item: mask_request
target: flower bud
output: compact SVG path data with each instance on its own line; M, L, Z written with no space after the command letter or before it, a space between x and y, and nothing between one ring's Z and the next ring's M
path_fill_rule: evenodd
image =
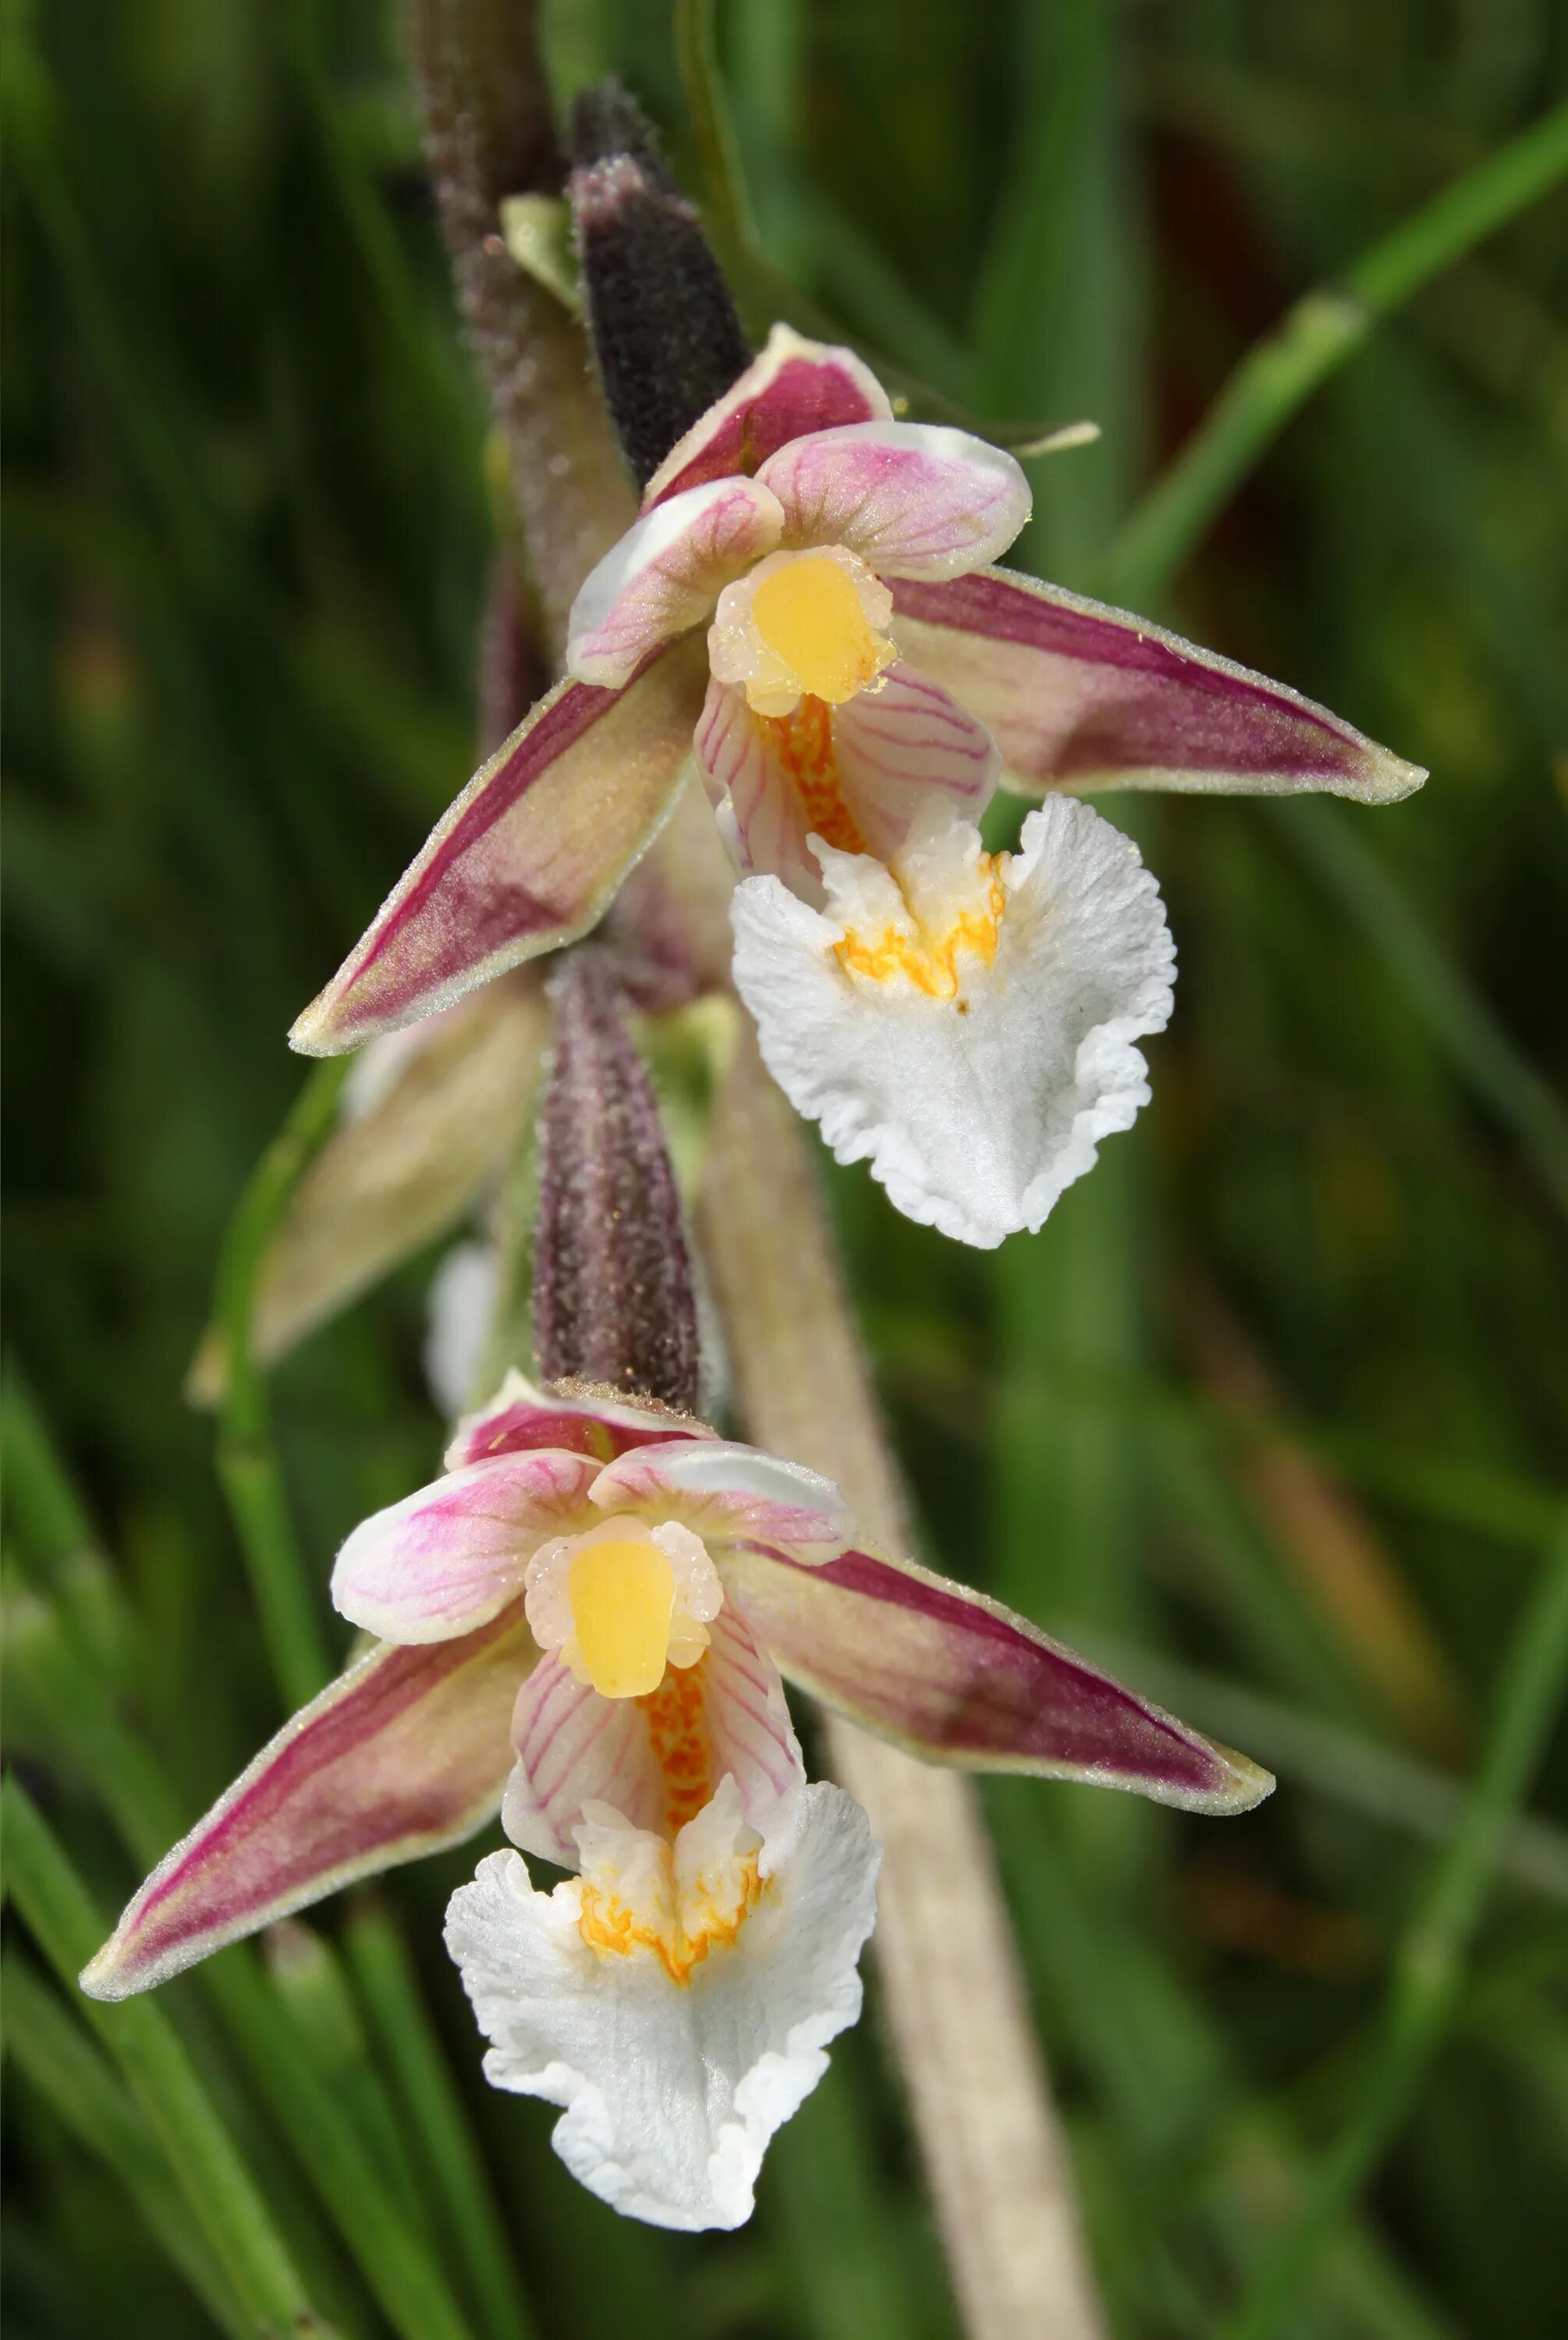
M695 1410L699 1393L700 1345L691 1269L677 1187L651 1085L627 1028L620 988L609 962L597 951L579 950L565 960L551 987L554 1010L553 1060L541 1116L540 1202L535 1246L533 1324L541 1373L550 1382L576 1378L626 1393L640 1393L688 1413Z
M644 486L674 444L746 369L751 355L723 276L692 205L680 193L660 154L651 129L632 98L611 79L581 94L575 109L573 164L569 184L587 317L608 409L638 486Z

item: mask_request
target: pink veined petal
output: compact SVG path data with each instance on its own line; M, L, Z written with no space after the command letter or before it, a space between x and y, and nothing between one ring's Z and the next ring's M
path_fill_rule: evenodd
M409 1644L438 1641L469 1633L496 1613L519 1592L527 1563L540 1542L592 1522L593 1513L582 1516L600 1466L592 1457L557 1450L534 1450L491 1458L454 1472L367 1519L351 1533L338 1554L330 1588L334 1604L350 1621L388 1641Z
M1107 786L1234 794L1285 794L1319 789L1373 804L1396 801L1419 787L1426 776L1303 696L1133 615L994 568L945 583L896 583L893 632L902 652L944 685L990 729L1002 751L1005 784L1028 793Z
M708 1424L650 1400L629 1400L583 1383L568 1383L540 1390L514 1369L488 1405L461 1421L443 1460L449 1472L504 1454L541 1448L572 1450L605 1463L628 1448L686 1438L711 1440L718 1435Z
M674 1520L701 1538L719 1562L730 1544L759 1542L785 1548L808 1565L842 1552L857 1532L852 1514L836 1485L815 1472L739 1443L683 1443L630 1450L605 1468L594 1482L590 1500L597 1512L641 1514L650 1521Z
M810 819L779 748L779 727L750 710L745 691L710 678L694 739L700 774L727 850L739 870L769 870L793 891L819 902L822 876L807 843Z
M801 718L769 719L753 714L741 689L711 679L695 739L698 767L732 858L744 872L776 875L800 897L818 904L824 898L820 869L807 839L815 833L841 850L868 852L884 862L897 855L932 790L940 791L958 817L976 820L995 790L1000 759L985 726L930 678L901 659L886 670L877 684L838 709Z
M821 898L820 874L807 841L814 824L782 752L779 724L753 714L742 689L710 678L694 739L698 768L728 852L740 871L775 874L791 889L816 902Z
M785 1676L813 1694L924 1759L975 1769L1026 1772L1134 1790L1161 1802L1215 1814L1249 1810L1272 1790L1273 1779L1250 1761L1205 1739L995 1601L917 1566L852 1551L822 1565L802 1568L782 1553L737 1552L724 1562L724 1584Z
M650 653L709 617L721 590L779 544L784 516L777 500L761 483L743 476L725 476L683 491L648 510L591 571L572 604L566 655L567 671L581 682L609 687L623 686Z
M520 1601L470 1636L428 1648L376 1647L290 1720L194 1829L169 1852L130 1902L114 1935L82 1976L82 1988L96 1998L118 1999L164 1981L219 1948L365 1876L464 1839L496 1811L512 1758L508 1728L520 1679L536 1656Z
M800 436L845 424L891 419L891 406L874 375L851 352L806 340L782 323L776 323L763 352L725 394L683 435L648 483L642 501L646 510L694 485L724 475L752 473L778 449Z
M886 670L876 688L863 691L834 712L833 738L845 801L870 851L883 862L891 859L907 840L916 818L933 791L939 791L956 817L976 822L996 789L1001 758L986 727L929 677L902 659Z
M519 1759L506 1788L501 1817L508 1835L521 1849L574 1869L579 1863L572 1832L589 1801L608 1803L638 1828L671 1834L707 1800L727 1772L735 1778L749 1821L759 1826L786 1789L804 1780L803 1764L777 1671L759 1647L745 1617L728 1602L709 1628L711 1644L695 1667L680 1675L667 1674L665 1689L648 1699L610 1700L579 1683L555 1653L545 1656L519 1692L511 1730ZM676 1740L669 1729L671 1705L688 1726ZM660 1759L660 1741L677 1760L668 1770Z
M618 693L568 680L547 695L450 808L342 968L292 1028L290 1045L307 1055L333 1055L429 1014L511 967L575 938L594 924L670 811L679 790L704 686L706 654L702 641L681 640L654 658Z
M938 580L961 576L995 560L1011 543L1030 516L1033 494L1016 458L968 433L943 426L889 421L863 422L816 432L783 447L762 465L757 476L783 507L788 547L843 544L884 578Z

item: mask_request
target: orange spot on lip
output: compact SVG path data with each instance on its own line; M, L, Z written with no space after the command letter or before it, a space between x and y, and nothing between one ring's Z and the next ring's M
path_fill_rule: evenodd
M901 975L928 997L955 1000L960 988L959 957L968 953L988 967L996 957L1007 895L1000 872L1004 857L981 854L978 872L984 895L977 906L962 912L939 934L919 928L911 935L890 925L869 939L851 929L833 947L845 972L860 975L885 985Z
M832 730L832 709L824 699L806 693L790 715L753 718L795 788L805 813L809 832L819 835L827 844L848 853L867 854L868 844L844 800Z
M756 1851L739 1857L735 1865L739 1889L730 1907L722 1910L705 1900L697 1913L697 1931L688 1932L682 1917L672 1918L666 1925L650 1925L616 1896L586 1880L581 1885L579 1929L584 1941L600 1955L629 1957L640 1948L657 1956L670 1981L682 1988L690 1984L694 1971L715 1949L732 1946L764 1892Z
M690 1670L668 1669L660 1688L638 1699L665 1790L664 1830L670 1840L659 1889L631 1907L616 1891L613 1875L604 1883L584 1877L580 1889L579 1930L584 1942L600 1956L630 1957L640 1949L656 1955L671 1982L683 1987L712 1951L732 1944L765 1890L757 1851L733 1855L682 1899L676 1889L672 1839L711 1801L714 1761L707 1704L710 1657L706 1654Z

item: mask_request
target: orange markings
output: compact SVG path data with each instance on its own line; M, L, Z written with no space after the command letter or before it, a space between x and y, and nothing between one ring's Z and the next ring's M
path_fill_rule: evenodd
M637 1700L647 1723L651 1748L664 1780L666 1802L665 1825L671 1838L703 1808L713 1793L711 1741L706 1715L706 1681L709 1664L707 1654L690 1669L667 1668L660 1687Z
M832 731L832 709L825 699L805 693L793 712L783 717L754 717L766 742L770 745L794 784L805 811L809 831L819 835L827 844L848 853L863 854L868 851L867 841L844 801Z
M585 1879L581 1888L580 1931L584 1941L600 1956L630 1956L637 1948L648 1948L658 1957L669 1978L679 1987L689 1986L693 1973L713 1949L733 1945L763 1891L756 1851L737 1857L733 1864L733 1880L738 1888L732 1907L722 1912L706 1899L697 1911L697 1931L689 1934L681 1915L660 1924L650 1924L611 1893L604 1894Z
M671 1841L661 1855L664 1867L660 1888L638 1906L629 1905L612 1888L582 1878L578 1927L583 1941L600 1956L629 1957L641 1948L655 1954L671 1982L684 1988L711 1950L732 1945L764 1892L757 1851L730 1855L715 1873L700 1875L681 1907L674 1882L673 1838L705 1808L713 1794L713 1751L707 1714L708 1653L689 1669L668 1668L660 1688L638 1698L666 1790L665 1829Z
M997 947L1006 895L999 870L1000 857L981 854L978 873L986 887L984 905L961 913L939 936L921 930L911 936L889 926L871 941L850 930L833 947L846 972L862 975L884 985L901 974L928 997L952 1000L959 990L958 957L966 951L990 966Z

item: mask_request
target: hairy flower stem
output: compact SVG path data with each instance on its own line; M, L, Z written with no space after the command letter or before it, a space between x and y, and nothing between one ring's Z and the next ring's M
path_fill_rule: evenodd
M506 445L520 521L553 662L559 663L571 602L586 572L629 526L636 510L601 402L594 395L583 337L575 321L545 288L518 268L502 243L499 205L508 194L561 192L565 169L554 139L547 85L538 58L531 8L523 0L411 0L410 50L422 107L426 151L465 321Z
M1104 2326L1080 2229L1066 2150L1030 2025L1004 1903L971 1780L923 1765L841 1720L829 1725L832 1770L867 1810L884 1850L877 1938L890 2026L908 2086L957 2295L970 2340L1013 2340L1025 2332L1061 2340L1094 2340ZM910 1548L906 1508L846 1295L809 1155L798 1120L765 1071L749 1033L720 1097L710 1142L702 1218L703 1247L725 1327L738 1407L752 1439L831 1475L873 1534L896 1552Z

